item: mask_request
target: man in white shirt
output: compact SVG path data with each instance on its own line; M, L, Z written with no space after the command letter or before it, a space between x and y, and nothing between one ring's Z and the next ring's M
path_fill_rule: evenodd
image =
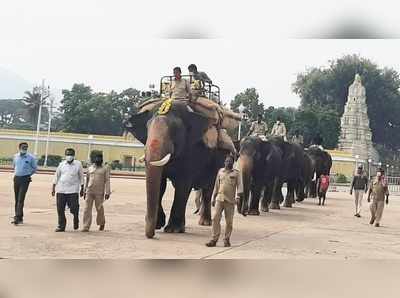
M84 191L84 179L83 168L81 162L75 159L75 150L71 148L65 149L66 160L60 163L56 171L53 182L52 197L56 194L58 219L58 226L55 232L64 232L66 225L65 208L67 204L74 217L73 224L76 231L79 227L79 193L82 198Z

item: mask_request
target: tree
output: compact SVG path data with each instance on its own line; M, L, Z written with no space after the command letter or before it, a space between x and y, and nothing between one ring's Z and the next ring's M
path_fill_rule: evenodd
M47 108L43 106L45 103L46 99L48 95L43 96L42 101L41 100L41 92L39 87L34 87L32 91L26 91L24 96L22 100L25 105L26 112L26 116L25 116L30 123L34 126L37 124L40 106L42 103L42 115L44 120L48 118L48 112Z
M22 101L17 99L18 100L10 99L6 99L4 100L0 100L0 127L3 128L13 128L19 123L24 122L23 118L24 109L24 105Z
M106 93L103 92L93 93L91 88L82 84L74 84L71 90L62 90L63 96L61 111L63 112L64 130L69 132L114 135L121 135L123 131L122 122L125 113L136 113L138 106L143 100L140 91L133 88L126 89L120 93L113 91Z
M373 142L382 144L390 148L395 149L400 147L400 121L397 119L400 112L400 95L399 91L400 83L399 74L394 70L390 68L381 68L371 61L356 55L347 55L331 62L328 68L312 68L305 72L298 75L296 81L293 85L293 91L301 97L301 109L316 108L320 110L331 110L336 111L337 115L331 114L330 118L337 124L343 112L345 103L347 99L349 85L353 82L355 74L359 73L362 78L363 84L366 88L368 111L373 138Z
M249 88L242 92L237 94L230 104L232 111L239 112L239 107L242 103L245 109L244 111L245 117L248 121L244 121L242 125L242 135L246 135L250 129L250 125L249 121L257 119L257 115L260 114L264 115L264 104L259 102L259 94L255 88Z

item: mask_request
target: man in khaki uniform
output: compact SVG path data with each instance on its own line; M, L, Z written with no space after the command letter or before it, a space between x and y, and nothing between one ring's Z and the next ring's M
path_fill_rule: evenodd
M214 190L212 198L212 206L216 208L212 223L212 239L205 245L209 247L215 247L221 232L221 227L220 223L223 211L224 212L226 225L225 231L224 244L225 248L230 246L230 237L232 232L234 211L236 202L235 198L236 190L239 197L243 194L243 187L241 173L235 169L233 169L234 159L231 155L228 155L225 160L225 168L220 169L216 178Z
M385 195L386 197L386 205L390 202L388 201L389 195L388 186L386 180L384 176L384 172L382 168L379 168L377 172L377 176L371 183L369 188L368 197L368 202L370 202L370 197L372 193L373 200L370 205L371 217L370 223L371 225L375 223L375 227L379 227L383 212L385 203Z
M291 139L291 143L301 145L299 146L303 146L304 144L304 139L302 135L301 135L299 130L296 130L294 134Z
M92 220L92 215L93 203L94 201L97 212L97 217L96 221L100 231L103 231L105 227L105 222L104 209L103 204L104 200L108 200L110 196L110 172L108 167L103 165L103 157L101 153L94 156L94 164L90 166L87 172L86 179L86 190L85 194L86 204L84 212L83 221L83 228L82 232L88 232L90 228Z
M258 117L256 121L252 122L248 135L255 136L257 136L265 138L268 128L267 124L262 119L262 114L258 114Z
M282 137L284 141L287 141L286 134L287 133L286 128L284 123L282 122L280 116L279 118L278 116L277 121L274 125L271 132L271 135L274 136Z
M171 85L170 96L171 98L176 99L187 99L191 100L192 98L192 92L190 84L187 80L181 77L181 71L180 67L175 67L173 71L174 72L174 76L175 78Z

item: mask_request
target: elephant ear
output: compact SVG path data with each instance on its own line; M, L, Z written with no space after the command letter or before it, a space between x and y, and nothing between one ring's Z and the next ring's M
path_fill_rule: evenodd
M195 112L190 112L186 115L185 120L185 124L187 125L188 129L188 135L189 145L191 146L202 140L203 136L207 129L209 124L209 119Z
M126 130L127 130L132 133L135 137L137 139L143 144L146 144L147 136L147 125L148 121L152 118L153 114L148 111L144 111L146 112L139 113L131 116L131 118L129 119L125 125Z

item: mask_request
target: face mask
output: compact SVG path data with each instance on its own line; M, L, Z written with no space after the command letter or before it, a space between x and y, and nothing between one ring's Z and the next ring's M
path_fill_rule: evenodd
M280 123L280 121L277 121L278 126Z
M25 155L27 152L27 150L25 149L21 149L20 152L21 155Z
M68 162L72 162L74 160L74 156L70 155L67 155L66 158L67 163Z

